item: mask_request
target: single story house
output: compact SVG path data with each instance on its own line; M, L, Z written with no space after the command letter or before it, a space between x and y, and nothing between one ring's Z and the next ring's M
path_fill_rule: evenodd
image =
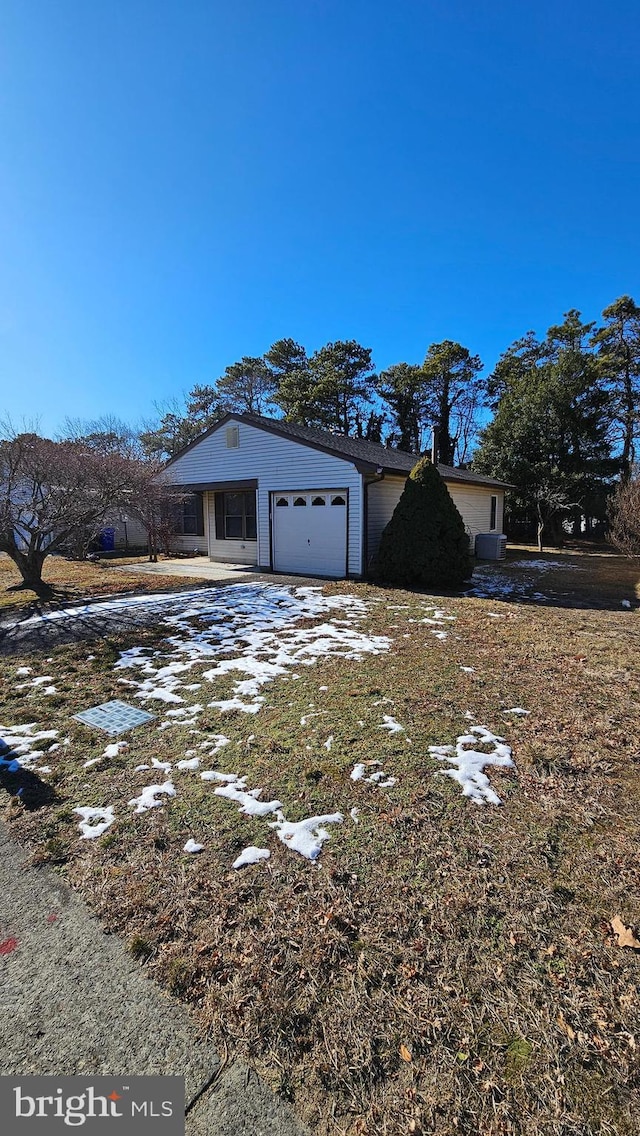
M165 477L191 495L185 500L176 546L184 551L200 551L216 561L237 563L282 573L321 575L338 578L363 576L378 547L381 534L392 515L417 457L382 445L317 429L251 414L229 414L167 462ZM463 519L472 544L477 533L502 533L505 483L467 470L438 465L439 471Z

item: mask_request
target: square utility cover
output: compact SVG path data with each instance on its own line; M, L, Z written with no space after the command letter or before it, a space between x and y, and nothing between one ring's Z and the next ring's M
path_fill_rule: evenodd
M157 716L118 700L113 700L72 716L87 725L100 728L112 736L118 734L153 720Z

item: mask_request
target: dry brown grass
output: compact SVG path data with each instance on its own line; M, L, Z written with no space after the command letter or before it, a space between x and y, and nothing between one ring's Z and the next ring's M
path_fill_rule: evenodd
M73 741L53 769L56 803L30 814L14 801L7 807L17 836L33 845L35 858L56 863L153 976L196 1007L218 1043L251 1059L319 1134L465 1133L469 1136L634 1136L640 1103L638 1016L640 952L619 947L609 922L617 914L638 933L640 925L640 708L638 611L623 611L619 601L636 596L634 571L616 556L568 552L548 556L578 565L539 576L538 589L553 597L550 605L454 597L441 602L458 617L445 643L438 642L420 622L426 597L360 585L328 585L328 590L351 590L371 601L370 627L394 638L392 651L361 662L323 660L296 680L267 687L267 704L257 717L209 715L198 723L233 738L219 760L286 802L289 818L359 806L359 823L334 826L317 867L293 855L269 835L270 861L236 874L229 866L242 846L265 843L265 822L246 820L194 775L183 775L177 797L164 809L133 818L121 807L114 827L97 842L79 842L73 805L126 802L142 784L132 767L147 759L176 760L195 741L184 728L134 731L129 752L87 773L81 762L102 752L106 739L69 720L76 709L122 693L111 666L123 641L59 647L54 652L58 693L47 711L32 693L15 691L14 667L37 658L12 658L3 681L4 718L59 726ZM467 726L466 709L512 744L517 769L491 771L503 808L473 807L449 778L438 776L427 746L454 740ZM353 762L377 757L399 783L384 791L348 780ZM406 734L389 735L377 729L384 711L406 726ZM190 834L207 846L201 857L185 857L180 850ZM311 702L327 713L299 726ZM513 705L531 710L524 719L500 713ZM336 740L330 754L321 745L331 732ZM523 570L506 567L511 580Z
M65 601L83 597L101 597L131 591L141 592L164 591L177 586L181 583L194 585L192 580L173 577L168 581L166 577L127 573L119 569L129 564L147 563L148 557L132 557L94 562L86 561L72 561L60 556L50 556L45 560L43 579L56 592L50 601L43 602L31 589L11 590L21 585L21 576L13 562L6 554L0 552L0 613L4 616L10 615L13 609L18 610L33 606L41 610L59 603L64 594Z

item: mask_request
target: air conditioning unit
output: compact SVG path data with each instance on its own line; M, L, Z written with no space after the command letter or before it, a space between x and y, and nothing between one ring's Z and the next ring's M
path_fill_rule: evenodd
M475 553L477 558L489 560L500 560L506 558L506 552L507 538L505 534L489 533L482 533L476 535L475 542Z

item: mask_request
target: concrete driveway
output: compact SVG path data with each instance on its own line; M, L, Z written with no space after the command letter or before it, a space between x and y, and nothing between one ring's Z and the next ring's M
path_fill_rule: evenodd
M219 581L236 580L241 583L248 576L254 577L259 574L256 568L236 564L212 562L206 556L181 558L174 560L163 560L156 563L130 564L120 566L113 564L113 570L128 573L138 573L142 575L148 575L174 577L189 577Z

